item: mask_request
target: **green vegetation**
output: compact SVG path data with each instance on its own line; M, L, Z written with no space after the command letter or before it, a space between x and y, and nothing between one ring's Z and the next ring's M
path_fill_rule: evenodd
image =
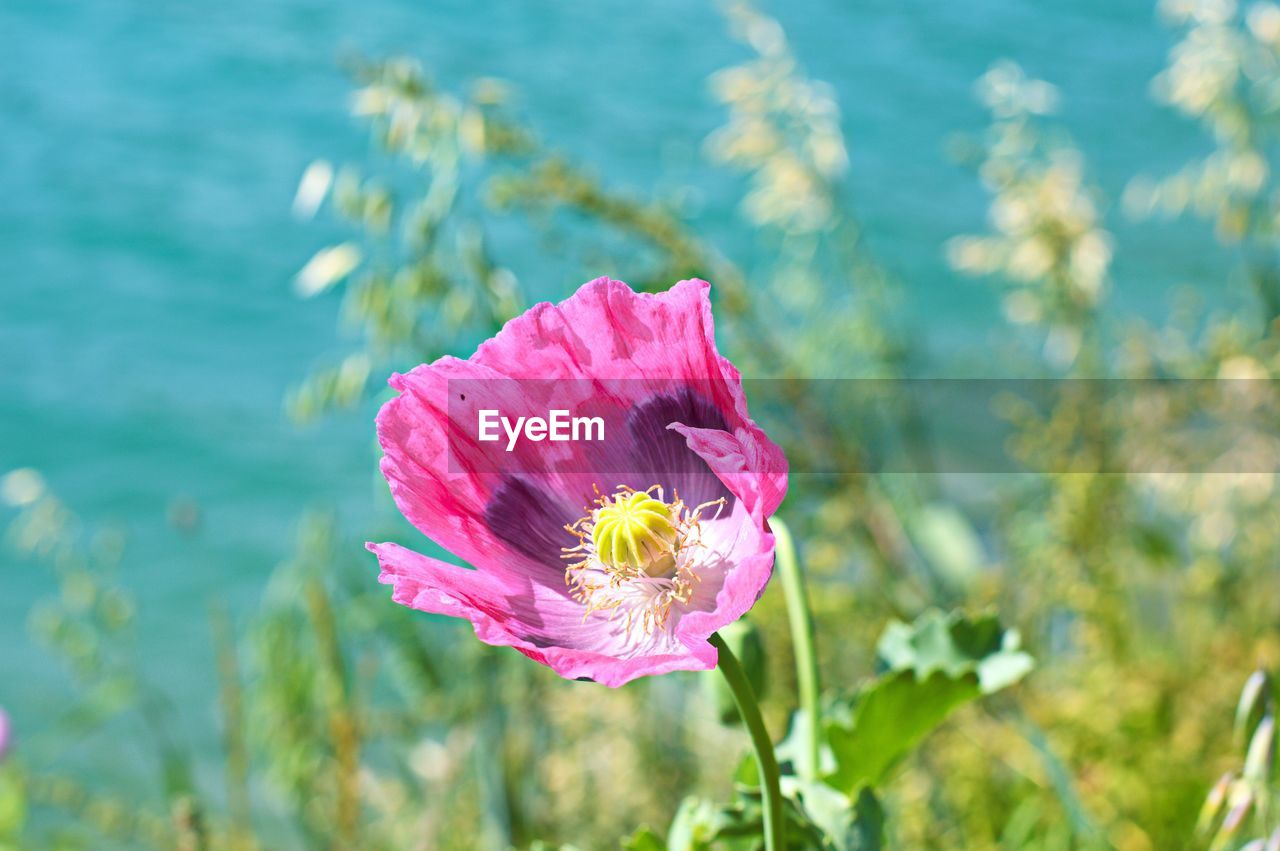
M991 196L989 227L945 246L954 268L1002 287L1010 343L1030 377L1131 380L1133 390L1115 394L1096 381L1059 382L1048 409L1007 398L1011 452L1034 474L974 478L883 471L852 411L885 403L874 381L815 398L800 381L771 382L761 408L789 412L774 422L793 469L845 472L795 477L782 512L799 553L780 552L779 574L750 615L753 679L778 753L791 847L829 849L1257 849L1279 829L1274 680L1259 672L1280 666L1280 535L1273 379L1280 370L1280 225L1275 96L1280 89L1280 6L1169 2L1166 10L1180 36L1155 91L1204 127L1212 152L1170 177L1135 176L1123 202L1129 215L1172 214L1207 222L1234 253L1218 279L1242 292L1234 308L1185 304L1158 328L1131 321L1109 305L1115 242L1084 158L1052 116L1058 93L1009 64L996 64L977 85L992 125L963 149ZM381 530L349 529L327 513L301 519L296 558L279 567L250 616L210 615L221 687L222 788L175 737L162 683L143 681L129 637L135 607L111 571L127 553L120 538L79 521L30 470L4 478L11 545L48 563L59 592L31 613L31 626L74 676L81 697L64 722L81 731L136 718L158 767L155 789L125 793L28 762L19 746L0 767L0 848L607 848L759 848L764 812L754 757L726 698L691 674L647 679L617 690L564 681L512 652L471 641L468 627L392 606L360 543ZM678 204L621 192L517 119L506 84L481 80L465 95L439 90L412 60L395 59L356 68L355 113L367 121L383 153L360 166L313 165L298 195L300 212L331 211L351 226L349 239L316 255L297 277L302 296L341 288L342 322L358 336L349 355L297 386L287 408L302 421L381 398L381 375L467 347L528 305L515 265L495 254L494 223L539 235L571 286L604 271L651 290L694 275L714 282L720 345L750 377L906 377L913 340L893 308L898 281L879 267L859 228L836 103L824 85L807 78L778 24L745 4L730 4L726 17L753 57L710 81L728 117L705 146L709 163L743 175L740 229L773 259L745 269L683 224ZM1167 379L1254 379L1178 385Z

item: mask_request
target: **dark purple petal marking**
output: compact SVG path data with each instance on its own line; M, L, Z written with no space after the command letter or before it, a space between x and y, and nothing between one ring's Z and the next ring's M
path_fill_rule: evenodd
M687 505L694 506L722 498L729 499L732 495L703 460L689 448L684 437L667 427L672 423L681 423L690 427L723 430L728 430L727 423L719 410L688 387L674 392L658 395L636 406L627 416L627 427L634 440L634 466L640 483L627 483L640 490L654 484L664 485L670 498L674 489ZM649 474L653 480L644 480Z
M500 539L517 551L559 573L565 572L561 549L574 542L572 537L564 528L578 519L582 509L572 507L562 501L560 495L539 488L525 479L507 475L493 494L485 508L485 521L490 530Z

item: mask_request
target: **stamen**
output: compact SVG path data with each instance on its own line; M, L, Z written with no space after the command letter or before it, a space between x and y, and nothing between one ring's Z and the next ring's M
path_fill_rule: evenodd
M717 518L726 501L722 498L688 509L675 493L672 502L666 502L662 487L655 485L641 492L621 485L613 494L599 496L578 521L564 528L578 539L576 546L563 548L564 558L574 562L566 568L566 580L575 598L586 605L585 618L598 611L608 612L610 617L623 616L627 633L636 625L646 634L667 626L673 606L688 604L699 579L695 570L700 563L702 511L715 506Z

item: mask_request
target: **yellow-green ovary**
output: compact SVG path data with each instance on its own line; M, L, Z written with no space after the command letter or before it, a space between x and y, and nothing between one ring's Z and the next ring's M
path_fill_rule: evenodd
M647 492L634 492L619 496L613 501L597 509L592 537L597 556L604 565L616 568L632 567L640 569L652 576L662 576L675 568L675 553L679 536L672 508Z

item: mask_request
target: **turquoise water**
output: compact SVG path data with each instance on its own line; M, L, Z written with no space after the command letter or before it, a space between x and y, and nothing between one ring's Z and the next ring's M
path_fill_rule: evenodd
M362 130L345 115L346 82L337 67L343 52L417 54L449 85L490 74L514 81L522 109L551 143L579 154L621 187L670 189L695 180L703 189L696 225L730 253L751 257L751 246L726 240L737 183L725 174L704 174L698 145L722 117L704 87L707 74L743 57L711 5L663 0L647 3L470 2L239 0L145 4L111 0L9 0L0 6L0 51L6 67L0 92L0 247L5 264L0 300L0 469L34 465L80 515L126 527L131 545L120 575L140 602L139 638L148 670L178 693L202 742L212 735L206 612L214 595L242 608L255 598L272 566L290 552L295 519L307 505L339 505L350 529L365 529L378 510L368 410L300 431L283 418L279 400L287 387L341 346L333 297L300 304L290 292L290 276L338 230L290 218L289 206L299 173L312 158L359 159L369 150ZM985 120L970 87L991 61L1008 56L1063 88L1065 120L1090 159L1097 180L1114 199L1131 173L1168 171L1207 146L1193 128L1150 101L1146 90L1171 41L1147 3L1098 0L1065 4L986 0L965 4L807 0L774 7L810 73L836 87L852 154L850 189L873 249L906 286L903 306L924 346L940 357L960 346L984 349L996 324L996 301L986 288L947 271L940 248L945 238L981 227L985 200L973 176L946 157L949 135L980 130ZM6 556L0 567L0 700L24 725L37 725L66 695L62 677L25 635L25 611L53 585L44 571ZM1214 288L1211 245L1182 227L1130 224L1111 216L1123 246L1116 263L1117 299L1132 312L1159 313L1167 288L1184 282ZM175 497L197 501L204 519L196 536L182 536L165 519ZM544 280L535 268L516 268L526 285L543 298L564 296L578 281Z

